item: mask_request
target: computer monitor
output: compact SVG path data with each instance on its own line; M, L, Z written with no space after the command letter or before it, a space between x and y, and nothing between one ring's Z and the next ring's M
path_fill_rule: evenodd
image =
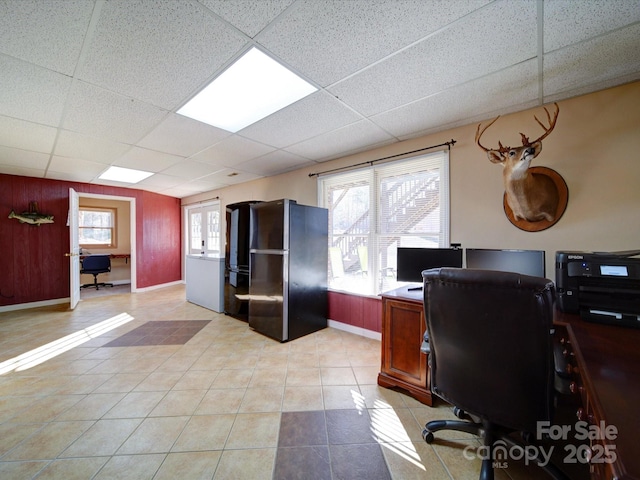
M466 248L466 267L473 269L495 270L511 272L540 277L545 277L545 252L540 250L519 250L497 249L488 249Z
M398 247L397 252L397 280L404 282L423 282L421 271L428 269L442 267L456 267L461 268L463 264L462 249L444 248L420 248Z

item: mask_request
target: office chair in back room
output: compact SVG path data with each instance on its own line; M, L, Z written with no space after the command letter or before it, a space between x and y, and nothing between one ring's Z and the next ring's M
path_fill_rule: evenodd
M554 284L549 280L506 272L451 268L442 268L423 271L425 316L432 392L455 407L453 412L462 420L435 420L427 423L422 435L427 443L434 442L434 432L447 429L476 434L484 442L480 480L494 479L494 445L506 448L523 447L532 439L539 421L552 421L555 393L554 385L553 320ZM563 479L569 478L553 464L541 465L537 462L552 478ZM522 441L513 437L515 432L522 433Z
M110 255L90 255L82 259L82 265L80 273L83 274L91 274L94 278L94 282L89 284L83 284L80 288L89 288L94 287L98 291L100 286L107 286L112 287L113 283L98 283L97 276L102 273L106 273L111 272Z

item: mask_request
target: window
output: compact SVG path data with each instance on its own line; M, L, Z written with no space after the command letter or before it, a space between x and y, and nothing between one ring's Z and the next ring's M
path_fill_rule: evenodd
M79 245L86 248L95 247L113 248L116 247L116 208L87 207L79 207Z
M405 160L390 162L361 169L320 177L318 191L321 198L319 204L329 210L329 287L355 293L374 295L401 286L396 280L396 253L398 247L449 247L449 211L448 150Z
M187 236L188 254L220 255L220 244L221 240L220 233L220 215L219 202L213 204L190 208L187 209Z

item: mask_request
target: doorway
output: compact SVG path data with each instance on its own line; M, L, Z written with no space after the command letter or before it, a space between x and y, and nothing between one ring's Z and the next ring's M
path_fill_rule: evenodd
M95 254L108 253L112 255L112 272L102 275L99 281L105 281L114 284L114 288L101 288L97 293L94 288L84 289L80 288L81 284L93 282L83 279L77 284L71 283L71 289L78 288L77 294L80 299L108 294L129 292L133 293L137 291L136 274L136 199L131 197L84 193L78 193L78 209L111 209L114 213L115 217L113 245L105 246L82 245L83 254Z

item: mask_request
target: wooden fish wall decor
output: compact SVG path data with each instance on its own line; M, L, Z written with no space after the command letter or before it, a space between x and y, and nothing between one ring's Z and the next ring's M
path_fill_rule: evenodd
M13 209L8 216L9 219L14 218L18 220L21 223L38 226L42 224L49 224L54 223L54 216L52 215L42 214L38 212L38 207L37 202L31 202L30 205L29 210L16 215Z

